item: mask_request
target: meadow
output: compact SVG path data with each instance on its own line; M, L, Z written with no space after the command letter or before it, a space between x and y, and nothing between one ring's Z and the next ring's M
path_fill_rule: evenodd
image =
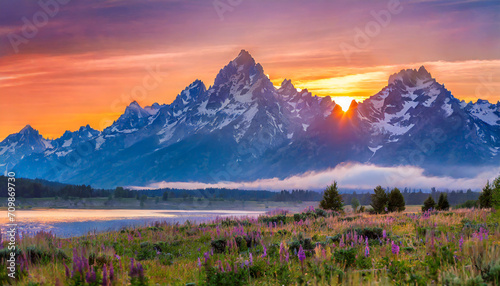
M377 215L350 212L343 214L309 207L297 213L276 209L256 218L219 218L208 223L196 224L189 222L182 224L157 223L153 225L70 238L59 238L50 233L40 232L35 235L18 237L18 252L17 281L13 282L6 273L7 242L4 238L0 252L3 266L0 270L0 285L27 285L338 285L500 285L500 231L498 220L490 209L461 209L449 211L406 212Z

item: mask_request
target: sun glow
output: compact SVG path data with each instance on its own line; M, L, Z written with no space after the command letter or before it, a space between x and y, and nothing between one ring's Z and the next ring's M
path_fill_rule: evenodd
M351 104L354 99L355 101L355 98L347 96L331 96L332 100L341 107L344 112L348 111Z

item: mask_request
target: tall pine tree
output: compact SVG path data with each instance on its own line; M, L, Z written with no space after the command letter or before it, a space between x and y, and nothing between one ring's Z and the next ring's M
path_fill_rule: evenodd
M450 206L449 202L447 198L447 193L441 193L439 197L436 209L439 210L448 210Z
M395 188L389 193L388 198L388 205L387 207L389 212L400 212L405 210L405 201L403 196L398 188Z
M387 203L388 199L387 195L384 190L381 186L377 186L374 190L375 193L371 195L371 201L372 201L371 205L375 212L378 214L386 212Z
M339 211L343 211L342 206L343 208L343 199L341 195L340 195L338 191L337 182L335 181L332 185L328 186L326 190L324 192L322 201L320 203L320 208L327 210Z
M486 185L483 189L481 194L479 197L479 202L480 208L491 208L492 206L492 199L493 191L492 187L489 183L489 180Z

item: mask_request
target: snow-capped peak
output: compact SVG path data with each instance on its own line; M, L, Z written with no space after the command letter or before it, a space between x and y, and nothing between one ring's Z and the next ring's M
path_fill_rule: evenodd
M469 103L465 108L473 117L478 119L492 126L496 125L500 125L500 104L493 104L488 102L490 101L478 99L476 103Z

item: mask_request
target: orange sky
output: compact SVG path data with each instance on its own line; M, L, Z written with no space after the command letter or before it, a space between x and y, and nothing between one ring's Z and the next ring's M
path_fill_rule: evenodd
M402 14L392 15L392 21L364 47L347 59L340 48L341 43L353 44L356 28L362 28L373 19L372 13L386 9L387 1L374 1L369 4L357 4L350 1L311 1L306 5L300 1L274 3L258 0L244 2L220 18L212 5L193 1L102 1L94 0L81 3L69 3L26 43L18 46L18 51L13 50L8 35L15 33L22 36L22 17L31 15L40 9L30 1L0 3L0 39L0 139L18 131L28 123L48 138L59 137L66 130L74 130L89 123L93 128L102 129L112 123L132 100L137 100L142 106L154 103L170 103L180 91L196 79L200 79L210 86L219 70L238 54L241 49L247 49L262 66L275 85L279 85L284 78L291 79L297 88L307 88L315 94L323 96L348 96L361 100L376 93L386 85L389 75L405 68L417 68L422 65L460 100L475 101L480 98L495 102L500 100L500 52L498 3L490 1L465 1L461 4L445 4L434 0L403 2ZM133 95L135 91L142 87L144 78L151 74L151 70L159 70L155 75L159 81L143 95Z

